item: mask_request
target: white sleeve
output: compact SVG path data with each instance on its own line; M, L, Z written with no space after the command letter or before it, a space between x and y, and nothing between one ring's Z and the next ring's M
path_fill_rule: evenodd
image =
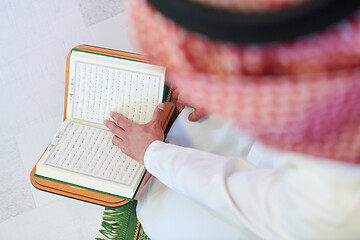
M311 164L295 165L290 161L275 169L258 169L242 159L229 157L225 157L197 150L164 143L156 140L148 148L145 154L145 165L149 172L170 188L180 193L225 217L237 224L244 226L266 239L358 239L360 232L357 226L360 219L360 187L359 174L353 174L354 178L345 182L339 179L335 170L326 172L326 167L321 174L317 174L318 169L314 169Z

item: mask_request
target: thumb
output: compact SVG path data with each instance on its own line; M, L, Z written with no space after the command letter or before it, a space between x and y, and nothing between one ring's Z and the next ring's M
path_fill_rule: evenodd
M190 115L189 113L188 120L191 121L197 121L206 116L206 114L205 110L201 109L194 109L194 110Z
M151 123L160 125L160 124L165 112L165 104L163 103L159 103L161 104L157 105L156 109L154 111L151 121Z

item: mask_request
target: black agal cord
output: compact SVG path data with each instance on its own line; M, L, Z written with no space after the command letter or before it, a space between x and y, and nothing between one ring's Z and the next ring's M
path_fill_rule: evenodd
M288 40L321 30L343 19L356 11L360 5L360 0L309 0L299 5L282 10L276 10L264 13L232 13L211 8L186 0L148 0L157 10L180 25L188 29L205 35L211 38L238 43L267 43Z

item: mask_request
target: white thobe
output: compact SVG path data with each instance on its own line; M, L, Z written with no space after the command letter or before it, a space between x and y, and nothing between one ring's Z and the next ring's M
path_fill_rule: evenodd
M191 239L201 240L236 239L293 239L360 240L360 166L342 163L289 152L279 152L252 141L231 124L216 117L210 117L200 122L191 123L186 120L190 110L185 108L178 118L168 136L168 141L172 144L155 141L147 149L145 155L145 166L153 176L140 194L137 210L138 217L145 231L152 240Z

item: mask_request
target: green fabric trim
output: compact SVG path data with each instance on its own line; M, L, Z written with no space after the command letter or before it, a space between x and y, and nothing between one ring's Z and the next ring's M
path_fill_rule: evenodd
M109 55L101 54L102 53L97 53L89 51L74 49L72 49L71 52L74 51L89 53L91 54L104 56L114 58L126 60L137 62L140 62L146 64L150 64L148 63L147 63L140 61L130 59L126 58L117 57Z
M171 91L169 87L166 83L166 79L165 81L163 93L163 101L161 102L170 102L171 98L172 91Z
M137 201L133 201L121 207L115 208L105 208L102 221L102 229L98 231L106 238L97 238L97 240L106 240L110 239L115 240L151 240L146 235L143 230L136 216L136 209Z

